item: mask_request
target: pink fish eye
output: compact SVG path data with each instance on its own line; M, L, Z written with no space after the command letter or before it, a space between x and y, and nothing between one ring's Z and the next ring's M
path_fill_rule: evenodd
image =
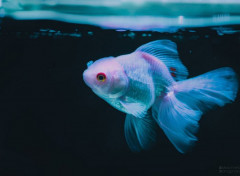
M106 80L106 76L105 73L99 72L101 73L98 73L96 77L98 81L103 82Z

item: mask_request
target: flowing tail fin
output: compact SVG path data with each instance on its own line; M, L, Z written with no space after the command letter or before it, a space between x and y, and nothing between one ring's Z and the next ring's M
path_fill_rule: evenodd
M157 100L152 109L154 118L156 119L159 125L163 130L166 135L179 152L184 153L191 149L194 145L197 140L195 135L197 132L199 127L198 122L200 120L202 113L211 108L215 106L222 106L235 100L237 94L238 88L238 82L237 77L234 71L230 68L224 67L187 80L176 82L176 84L170 88L168 93L162 97Z

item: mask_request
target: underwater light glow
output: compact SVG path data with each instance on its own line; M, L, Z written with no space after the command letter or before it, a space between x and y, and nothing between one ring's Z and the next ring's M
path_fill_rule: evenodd
M147 0L120 0L116 1L108 0L93 0L89 1L85 0L51 0L47 1L37 0L32 1L24 0L18 1L10 0L8 1L3 1L3 7L5 15L20 20L47 19L75 23L99 26L103 28L113 29L134 30L159 30L170 27L198 27L205 26L228 25L240 24L240 0L193 0Z
M183 24L183 21L184 17L183 16L179 16L178 18L179 22L179 24Z

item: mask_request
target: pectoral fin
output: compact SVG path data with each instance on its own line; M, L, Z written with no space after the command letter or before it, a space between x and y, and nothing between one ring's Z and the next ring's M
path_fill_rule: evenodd
M120 102L123 107L125 108L128 113L138 118L143 118L146 114L147 113L146 106L142 105L144 104L138 103L129 103L122 101Z

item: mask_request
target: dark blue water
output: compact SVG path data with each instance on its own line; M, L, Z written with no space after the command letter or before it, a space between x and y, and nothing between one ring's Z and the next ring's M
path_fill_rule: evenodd
M191 77L196 76L211 70L226 66L232 67L240 76L240 35L238 31L240 26L193 28L180 29L171 33L104 30L97 27L52 21L16 21L9 19L1 19L0 42L0 176L16 176L22 175L27 176L43 176L107 175L129 175L133 176L148 175L178 175L189 176L206 175L233 175L222 171L222 167L229 168L234 171L235 175L240 174L240 109L239 95L234 103L212 110L204 115L200 122L199 142L193 151L184 155L179 154L159 128L158 133L158 142L152 150L138 153L132 153L126 143L123 129L125 114L116 110L95 95L84 83L82 79L82 73L86 67L86 63L90 60L94 60L107 56L116 56L132 52L139 46L150 41L161 39L169 39L177 43L179 54L182 61L187 67ZM229 167L238 167L239 169L233 169Z

